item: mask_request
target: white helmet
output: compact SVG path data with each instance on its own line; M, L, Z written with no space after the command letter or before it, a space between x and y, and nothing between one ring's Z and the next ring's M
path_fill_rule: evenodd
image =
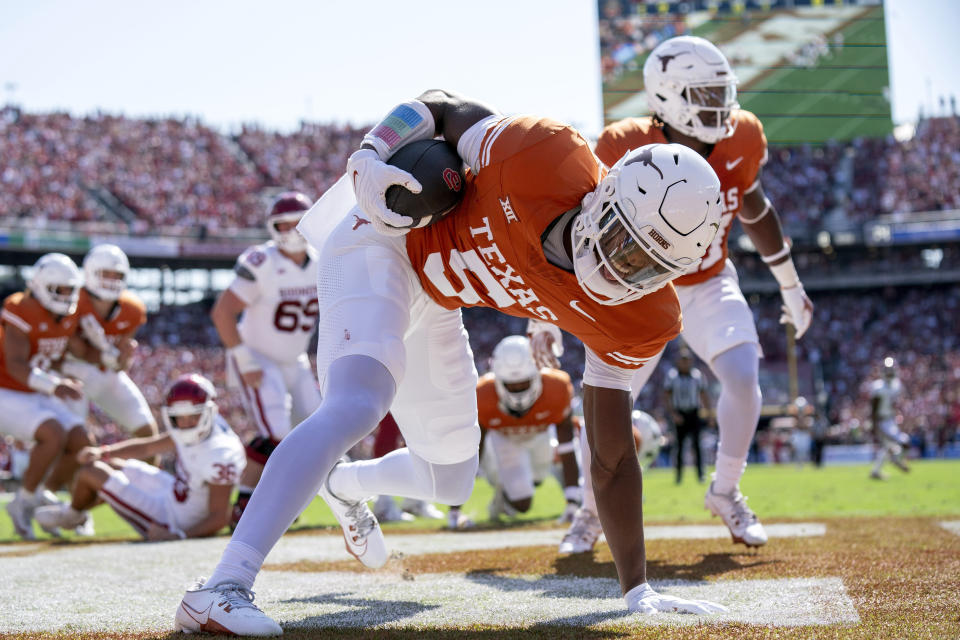
M28 287L32 294L44 308L57 315L72 315L76 310L79 297L79 290L83 283L83 279L80 271L74 262L67 256L61 253L50 253L42 256L34 265L34 271L28 283Z
M718 230L721 211L719 179L704 158L688 147L677 144L652 144L630 151L613 166L595 190L584 198L581 212L572 226L572 238L574 270L581 287L593 300L606 305L616 305L638 299L665 286L672 279L696 269Z
M733 127L730 116L731 112L739 107L737 100L737 79L727 59L717 47L703 38L692 36L679 36L664 41L649 54L643 69L645 90L648 106L656 115L673 129L711 145L733 134Z
M501 405L510 413L517 416L523 415L530 409L540 396L542 391L542 380L540 371L535 362L529 340L522 336L516 335L504 338L494 349L491 362L495 380L495 386Z
M162 420L167 431L175 441L181 445L188 446L202 442L210 435L218 409L214 401L216 394L213 384L206 378L198 374L187 374L179 377L167 391L161 411ZM201 416L195 427L181 428L174 424L173 417Z
M100 244L89 250L83 261L83 268L85 280L84 287L98 298L106 300L116 300L126 288L126 279L130 269L128 257L118 246L111 244ZM104 272L120 273L121 277L109 277Z
M277 224L285 222L298 223L312 205L310 200L304 193L290 191L279 194L273 201L268 212L268 216L266 226L271 237L281 250L292 253L298 253L306 250L307 242L303 235L295 228L282 232L277 229Z
M635 438L637 442L637 454L642 468L646 468L655 460L665 440L659 423L650 415L640 410L633 410L631 415Z

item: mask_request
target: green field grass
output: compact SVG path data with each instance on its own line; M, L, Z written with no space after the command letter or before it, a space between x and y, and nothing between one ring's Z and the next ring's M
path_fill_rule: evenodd
M770 144L819 144L831 139L844 140L861 136L885 136L893 130L889 102L884 93L889 81L883 7L876 7L841 29L845 43L842 49L831 49L831 55L820 59L813 68L779 68L771 70L740 89L739 101L742 107L757 114L763 123ZM603 87L604 110L643 88L641 71L645 56L636 60L636 70L627 72ZM721 42L737 35L743 29L736 21L719 20L705 23L693 31L695 35Z
M960 516L960 461L923 461L914 463L910 473L904 474L892 469L890 479L882 483L868 478L869 467L861 465L828 467L817 470L809 465L801 468L791 465L750 467L740 485L751 506L764 520L821 518L855 516ZM698 484L688 468L685 484L674 485L672 471L665 469L652 469L645 474L645 522L707 522L711 517L703 508L704 485ZM549 523L561 513L564 503L560 486L551 478L538 489L532 510L517 519L517 523ZM102 505L93 510L98 539L137 539L133 530L108 507ZM493 492L485 481L479 479L473 493L463 510L482 527L498 526L488 520L486 508ZM294 526L294 530L334 525L335 521L324 503L316 498ZM443 522L418 519L409 523L387 523L384 530L442 528ZM11 524L5 513L0 516L0 542L16 541Z

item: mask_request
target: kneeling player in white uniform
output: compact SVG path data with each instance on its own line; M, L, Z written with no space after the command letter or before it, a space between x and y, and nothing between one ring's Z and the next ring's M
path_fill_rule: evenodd
M228 382L242 389L246 411L258 428L258 434L247 445L247 463L231 519L231 526L235 528L272 451L294 426L311 414L320 403L320 393L306 351L317 322L316 254L295 227L312 203L303 193L285 192L276 198L269 210L267 224L272 240L249 248L236 261L234 282L220 295L211 312L211 318L227 351Z
M900 430L897 424L896 402L903 391L902 383L898 377L894 358L887 356L884 360L882 377L873 381L870 386L871 410L872 425L878 442L875 463L870 475L875 479L886 479L881 467L888 457L903 472L910 470L903 458L904 448L909 442L909 436Z
M230 512L230 496L245 464L243 444L218 412L212 383L201 376L192 374L179 377L168 390L161 412L166 432L151 437L128 440L111 446L85 448L78 456L81 462L89 464L77 473L71 504L38 508L34 516L44 529L80 527L90 518L89 510L101 497L144 538L153 541L210 536L227 526ZM136 459L176 451L176 476Z
M484 457L487 477L496 490L489 510L492 520L502 515L513 516L530 510L535 489L550 473L554 457L550 426L555 426L563 474L564 490L571 518L580 503L579 468L576 460L571 405L573 390L569 375L557 369L539 369L534 362L528 338L521 336L509 336L501 341L492 352L492 371L480 379L477 390L479 424L485 430Z
M156 421L143 394L127 373L137 344L133 336L146 321L146 309L140 298L126 288L126 279L130 269L128 258L119 247L107 243L92 248L83 260L84 286L80 293L78 311L81 333L86 340L99 351L100 362L94 363L67 356L61 368L64 373L83 382L85 398L69 404L85 422L91 402L101 409L123 429L134 436L145 437L159 433Z
M570 527L559 545L558 552L562 554L591 552L603 530L598 519L592 480L590 473L583 473L583 504L575 513ZM639 410L633 410L631 416L635 444L641 468L645 470L653 463L665 441L662 429L656 419L647 413ZM581 432L581 459L588 459L590 452L586 439Z

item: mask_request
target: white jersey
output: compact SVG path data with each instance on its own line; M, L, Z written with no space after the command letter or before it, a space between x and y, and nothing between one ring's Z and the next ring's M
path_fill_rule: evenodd
M296 264L280 252L273 241L250 247L238 258L235 268L236 276L229 289L247 305L238 324L239 333L244 345L278 362L285 363L295 362L306 350L317 323L318 314L317 297L317 273L316 251L308 247L306 263L302 265Z
M224 419L218 414L215 419L211 435L197 444L186 446L176 443L177 455L172 500L172 507L177 523L194 522L206 516L209 511L209 485L214 484L236 485L246 465L246 456L243 444Z
M871 399L879 399L877 410L877 418L882 420L895 418L896 413L894 405L901 394L903 389L899 378L893 378L892 380L882 379L878 379L873 381L870 386L870 395Z

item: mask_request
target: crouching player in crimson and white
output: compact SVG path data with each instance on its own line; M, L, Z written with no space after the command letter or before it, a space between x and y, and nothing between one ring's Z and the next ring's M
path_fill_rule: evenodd
M317 410L278 445L213 575L186 592L176 617L177 629L195 631L214 628L249 635L279 635L283 629L253 604L252 585L268 552L318 490L341 523L349 551L368 567L382 567L388 556L384 536L365 499L384 493L461 505L471 493L478 464L477 374L460 311L463 306L485 306L521 317L547 319L585 343L584 404L598 509L630 612L679 611L706 614L724 610L720 605L658 593L647 584L639 465L631 427L630 382L634 370L659 352L681 329L680 305L670 281L697 265L716 234L720 219L719 180L702 157L682 145L651 145L628 153L606 173L583 137L568 125L532 116L505 117L487 106L438 89L402 104L368 134L347 163L347 175L330 189L298 226L318 252L319 333L318 366L324 399ZM452 211L427 227L386 207L385 191L396 183L418 192L423 188L412 175L385 162L401 145L442 135L468 166L462 199ZM407 446L379 459L338 464L342 455L374 428L389 409L395 416ZM204 611L203 624L188 611Z
M167 391L161 411L165 432L151 437L133 439L109 446L84 448L78 455L79 462L86 465L77 472L70 503L36 509L35 518L45 528L82 526L91 517L88 510L102 498L146 540L155 541L210 536L227 526L230 513L230 496L245 465L244 448L238 437L218 412L213 384L201 375L191 374L179 377ZM144 462L141 458L176 452L175 476Z
M237 500L231 517L231 527L236 526L271 452L293 427L312 413L320 403L320 393L306 351L317 322L316 253L295 228L312 203L302 192L283 192L272 201L266 224L272 240L250 247L236 260L234 281L220 296L211 311L211 319L227 351L227 371L229 384L241 388L247 414L256 425L258 433L247 445L247 466L241 478Z

